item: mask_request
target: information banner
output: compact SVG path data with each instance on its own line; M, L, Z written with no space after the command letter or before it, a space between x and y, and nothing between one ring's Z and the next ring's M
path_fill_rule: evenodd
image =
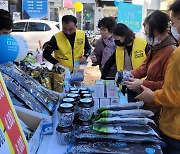
M135 32L139 32L142 26L142 5L138 5L127 3L120 2L118 6L118 15L117 22L119 23L123 23L127 25L131 30Z
M1 144L0 149L0 154L15 154L13 153L20 154L24 154L28 153L28 148L27 143L20 125L17 115L15 111L12 103L5 85L2 77L0 73L0 140Z
M22 2L23 18L26 19L32 18L35 19L48 19L48 1L46 0L23 0Z

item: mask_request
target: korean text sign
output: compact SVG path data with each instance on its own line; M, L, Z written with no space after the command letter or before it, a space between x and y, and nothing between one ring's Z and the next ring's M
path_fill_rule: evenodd
M120 2L118 6L118 15L117 22L119 23L123 23L127 25L131 30L135 32L139 32L141 28L142 20L142 7L141 5L137 5L133 4Z

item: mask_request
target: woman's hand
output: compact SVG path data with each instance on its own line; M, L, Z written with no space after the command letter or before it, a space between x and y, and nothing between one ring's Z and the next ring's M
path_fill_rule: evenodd
M93 63L97 62L97 59L95 55L94 54L91 58L92 62Z
M141 89L141 85L143 84L143 80L139 79L131 78L129 78L129 81L125 81L124 83L126 84L127 88L136 92L139 92Z
M145 102L147 106L155 107L159 107L161 106L154 103L153 95L154 95L152 90L142 85L141 86L142 91L143 89L142 93L135 97L135 99L137 99L144 102L144 104Z
M79 61L81 63L79 64L84 64L87 60L88 59L84 56L82 56Z

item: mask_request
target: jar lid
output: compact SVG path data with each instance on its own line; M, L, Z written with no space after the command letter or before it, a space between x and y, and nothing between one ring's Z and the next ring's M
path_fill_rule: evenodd
M73 126L72 125L64 127L59 125L59 123L57 127L56 126L56 131L61 132L59 133L64 133L71 132L73 130Z
M67 97L74 98L76 98L80 96L79 94L69 93L68 92Z
M70 91L78 91L78 88L76 87L70 87Z
M94 104L92 98L83 98L82 100L81 98L78 104L79 107L88 108L92 107Z
M70 91L70 92L75 94L79 94L79 91Z
M73 104L69 103L64 103L60 104L60 107L65 108L69 108L73 107Z
M58 111L62 113L69 113L74 111L74 107L73 104L69 103L61 103L59 106Z
M81 86L80 91L87 91L89 89L86 87L82 87Z
M65 102L69 103L70 102L72 103L76 100L73 98L63 98L62 102Z
M92 98L84 98L79 100L81 101L79 102L86 103L91 103L92 102Z
M92 97L92 95L90 94L83 94L84 97Z
M81 91L81 94L90 94L90 92L88 91Z

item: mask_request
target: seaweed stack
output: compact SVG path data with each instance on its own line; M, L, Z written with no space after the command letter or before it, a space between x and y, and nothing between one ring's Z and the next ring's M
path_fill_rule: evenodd
M152 151L152 150L156 153L161 153L160 145L164 145L161 139L151 126L156 127L154 121L149 118L154 115L151 111L147 110L139 109L143 104L141 101L136 103L132 103L115 106L104 107L100 108L96 111L95 117L93 120L93 126L91 130L85 131L81 131L81 133L78 129L75 133L75 137L70 147L67 151L67 153L124 153L128 154L139 153L148 153L148 150Z

